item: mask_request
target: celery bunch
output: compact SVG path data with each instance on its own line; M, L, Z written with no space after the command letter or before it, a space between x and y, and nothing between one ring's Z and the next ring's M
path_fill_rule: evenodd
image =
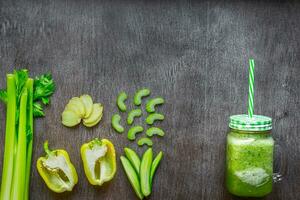
M4 155L0 196L0 200L27 200L29 195L29 187L31 163L33 134L33 117L44 117L43 105L48 105L50 101L50 97L53 93L55 89L55 85L50 74L43 75L34 79L28 77L28 70L18 70L11 74L7 74L7 86L6 90L0 90L0 101L4 102L7 106L6 121L6 127Z

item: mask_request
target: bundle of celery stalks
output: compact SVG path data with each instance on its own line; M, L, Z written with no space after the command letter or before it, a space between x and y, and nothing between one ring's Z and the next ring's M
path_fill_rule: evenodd
M7 74L7 88L3 90L0 90L0 100L5 103L7 108L6 117L6 128L5 139L4 156L1 185L0 200L17 200L22 199L27 200L29 197L29 187L31 164L33 137L33 123L35 117L44 117L43 105L48 105L50 102L50 97L53 93L55 89L55 85L50 74L46 74L33 79L28 76L28 70L18 70L11 74Z

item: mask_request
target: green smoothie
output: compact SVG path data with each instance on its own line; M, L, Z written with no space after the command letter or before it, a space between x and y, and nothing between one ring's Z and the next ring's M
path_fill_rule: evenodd
M268 131L263 131L256 133L231 129L231 130L227 137L227 158L226 183L228 191L231 193L238 196L249 197L261 197L266 195L272 191L272 187L273 179L272 181L273 171L273 155L274 141Z

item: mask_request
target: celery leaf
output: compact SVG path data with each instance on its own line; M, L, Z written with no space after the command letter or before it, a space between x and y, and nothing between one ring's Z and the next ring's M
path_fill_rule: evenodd
M4 90L0 90L0 101L4 102L6 105L7 101L7 91L3 89Z
M33 105L33 116L37 118L38 117L44 117L45 115L43 111L43 108L41 104L37 102L34 102Z
M51 74L47 73L49 74L46 74L36 77L34 81L34 94L33 96L34 100L42 100L45 105L49 103L49 100L45 99L45 98L50 96L54 93L55 89L55 84L52 78Z
M17 99L19 102L22 92L23 89L26 84L28 77L28 71L26 69L22 69L20 70L15 70L14 72L16 84L17 98L19 99Z
M41 100L44 105L49 105L50 101L50 98L48 97L42 97Z
M26 134L26 138L27 144L32 140L33 136L32 129L31 131L29 127L28 126Z
M50 73L39 76L37 76L34 81L34 86L33 97L34 101L33 108L33 113L34 117L44 117L45 115L43 111L43 105L48 105L50 102L50 96L54 93L55 89L55 84Z

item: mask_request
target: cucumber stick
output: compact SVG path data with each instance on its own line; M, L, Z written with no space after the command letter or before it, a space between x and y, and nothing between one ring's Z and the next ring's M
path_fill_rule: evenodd
M138 175L139 175L140 165L141 162L139 157L136 152L129 148L124 148L124 151L126 156L131 163L135 169Z
M153 180L157 167L158 167L163 156L163 154L161 150L158 155L157 155L153 161L151 168L150 179L150 183L152 187L152 185Z
M135 192L139 199L143 199L144 197L143 193L141 191L140 182L139 184L139 179L138 175L128 159L126 157L122 156L120 158L125 172Z
M148 197L151 193L150 175L151 171L152 161L152 148L149 148L143 155L140 167L140 176L141 190L144 196Z

